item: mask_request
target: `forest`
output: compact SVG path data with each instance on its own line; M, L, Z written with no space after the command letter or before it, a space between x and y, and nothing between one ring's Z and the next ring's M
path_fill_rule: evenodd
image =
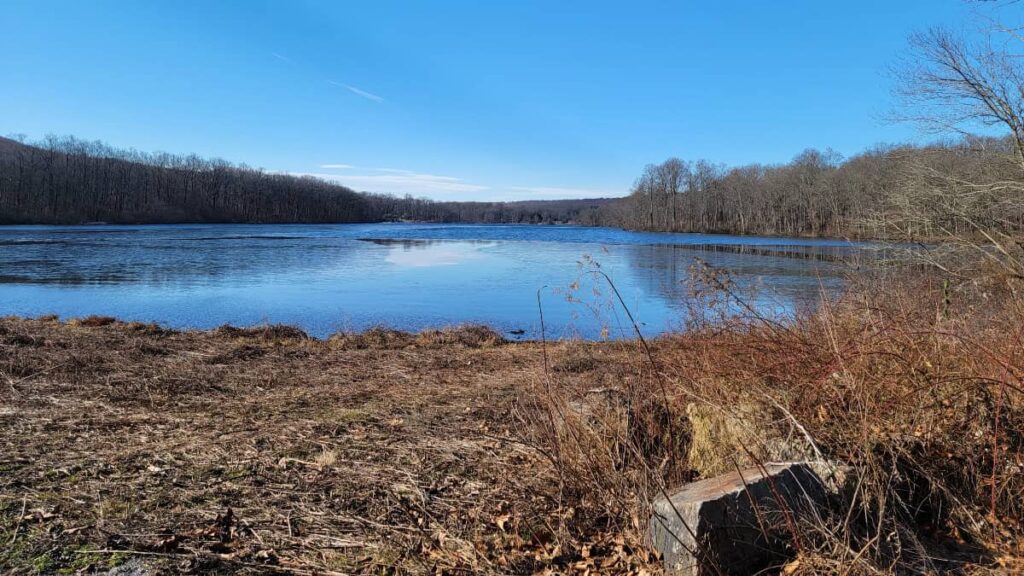
M274 173L217 159L116 149L97 141L87 141L72 137L49 136L40 142L26 142L24 138L0 138L0 224L78 224L91 222L122 223L346 223L408 220L430 222L553 223L573 223L581 212L593 213L611 199L504 202L439 202L408 196L362 193L321 179Z
M943 199L971 210L971 222L957 216L945 205L918 202L921 191L943 183L964 190L986 183L1020 181L1020 167L1013 161L1014 147L1010 138L965 137L922 146L910 145L881 145L845 160L835 151L806 150L784 165L757 164L728 168L706 160L687 161L675 158L647 166L636 182L629 197L619 203L601 206L593 213L581 215L581 221L641 230L824 237L886 237L931 238L949 233L958 234L977 227L1011 229L1024 228L1024 211L1018 203L1000 203L990 194L979 193L969 201L954 194L942 194ZM946 209L945 216L930 219L924 211ZM920 218L911 217L918 209Z
M370 218L366 199L351 190L316 179L273 174L216 160L205 160L198 157L116 150L99 142L89 142L70 137L59 138L51 136L40 142L27 145L10 139L0 140L0 222L60 224L95 222L122 223L227 222L362 222Z
M442 202L409 196L363 193L321 179L274 173L217 159L114 149L100 142L51 136L40 142L28 143L0 138L0 223L78 224L87 222L136 223L214 222L219 223L343 223L397 221L491 223L568 223L656 231L835 237L935 236L937 224L927 219L915 224L902 218L915 189L927 183L930 174L968 182L1013 180L1016 168L1011 138L967 137L924 146L904 145L879 146L845 160L835 151L804 150L788 164L728 167L706 160L689 161L673 158L646 167L626 198L500 202ZM1009 226L1024 226L1024 211L1001 208L985 218L1000 218Z
M673 158L646 167L625 198L504 202L442 202L409 196L363 193L321 179L280 174L216 159L115 149L98 142L52 136L33 144L0 137L0 224L157 223L344 223L398 221L486 223L565 223L655 231L859 238L905 237L922 239L979 228L1024 229L1024 207L1019 203L998 200L998 186L963 195L983 184L1020 182L1012 137L965 137L923 145L880 145L845 160L835 151L806 149L787 164L728 167L703 159L692 161ZM955 209L970 210L970 218L955 214ZM944 190L937 198L927 195L927 190ZM949 194L952 187L964 194Z

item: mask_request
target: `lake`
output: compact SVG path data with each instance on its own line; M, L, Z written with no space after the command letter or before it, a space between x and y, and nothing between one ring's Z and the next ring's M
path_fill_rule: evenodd
M320 338L340 330L359 330L378 325L410 330L466 323L486 323L510 337L538 338L540 334L539 293L548 337L630 337L632 328L605 280L591 273L595 266L609 275L647 336L679 328L687 317L690 271L697 258L730 272L732 280L758 310L781 315L818 300L822 293L841 289L845 268L836 261L860 250L858 246L843 241L631 232L614 229L559 226L406 224L355 225L0 226L0 315L108 315L128 320L153 321L176 328L211 328L222 324L247 325L282 323L298 326Z

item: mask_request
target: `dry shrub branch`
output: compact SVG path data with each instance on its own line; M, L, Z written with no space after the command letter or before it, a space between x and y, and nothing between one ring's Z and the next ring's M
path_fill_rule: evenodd
M948 279L905 269L867 272L840 298L823 297L820 306L796 311L788 318L763 316L725 276L705 268L697 274L689 332L657 339L648 349L640 342L601 344L633 357L611 381L567 381L561 371L549 371L524 404L524 429L533 445L557 447L550 456L560 475L560 506L568 512L561 532L568 547L592 540L596 530L615 530L633 550L644 547L651 500L683 482L771 462L802 460L825 462L829 475L848 465L834 480L837 493L812 522L788 526L798 560L787 568L812 573L905 573L1020 568L1022 514L1024 510L1024 348L1024 318L1017 294L999 282L951 284Z

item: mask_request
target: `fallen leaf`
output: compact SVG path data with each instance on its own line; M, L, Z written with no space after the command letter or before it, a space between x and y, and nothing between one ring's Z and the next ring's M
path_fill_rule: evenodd
M506 525L511 518L511 514L504 514L495 518L495 523L502 532L506 532Z

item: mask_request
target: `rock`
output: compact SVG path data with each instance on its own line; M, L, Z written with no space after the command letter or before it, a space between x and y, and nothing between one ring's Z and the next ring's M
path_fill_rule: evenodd
M122 564L107 571L105 576L152 576L154 573L139 558L133 558Z
M654 502L650 529L653 546L661 552L668 573L691 576L720 575L747 575L784 563L793 550L792 535L789 518L799 534L799 521L814 517L827 500L827 488L807 462L765 464L766 475L758 468L751 468L688 484Z

